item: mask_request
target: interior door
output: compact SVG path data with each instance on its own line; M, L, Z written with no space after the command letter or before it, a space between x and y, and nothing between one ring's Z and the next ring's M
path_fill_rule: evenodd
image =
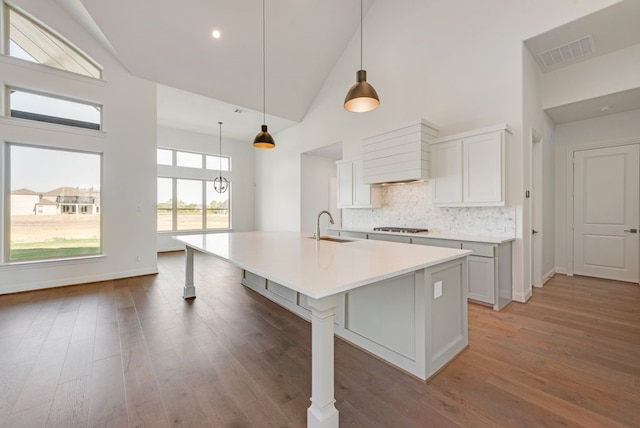
M574 273L577 274L633 282L639 282L639 240L637 230L640 224L639 211L640 155L639 144L587 150L574 152Z

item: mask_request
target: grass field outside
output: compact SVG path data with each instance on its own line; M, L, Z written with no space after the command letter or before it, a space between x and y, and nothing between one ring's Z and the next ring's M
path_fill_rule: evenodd
M10 260L27 260L59 258L101 254L100 228L100 215L62 215L15 215L11 216L10 239Z

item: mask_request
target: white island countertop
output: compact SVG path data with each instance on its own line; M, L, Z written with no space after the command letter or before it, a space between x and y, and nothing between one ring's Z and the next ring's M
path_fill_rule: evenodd
M355 239L349 238L349 242L316 241L307 234L295 232L235 232L227 233L185 235L174 238L190 247L230 262L235 265L313 298L321 298L341 293L368 284L418 270L469 255L472 251L428 246L417 246L384 241Z

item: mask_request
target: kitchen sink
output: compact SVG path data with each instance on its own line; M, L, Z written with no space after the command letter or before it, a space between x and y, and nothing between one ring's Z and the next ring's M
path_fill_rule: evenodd
M320 240L325 241L335 242L339 243L354 242L351 240L343 239L330 236L322 236L321 235ZM309 237L309 239L315 239L315 237L311 236L313 237Z

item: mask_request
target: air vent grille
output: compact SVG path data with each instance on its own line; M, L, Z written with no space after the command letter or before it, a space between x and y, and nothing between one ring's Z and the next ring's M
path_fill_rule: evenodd
M547 68L561 63L587 55L594 51L593 40L591 35L555 48L538 54L542 62Z

